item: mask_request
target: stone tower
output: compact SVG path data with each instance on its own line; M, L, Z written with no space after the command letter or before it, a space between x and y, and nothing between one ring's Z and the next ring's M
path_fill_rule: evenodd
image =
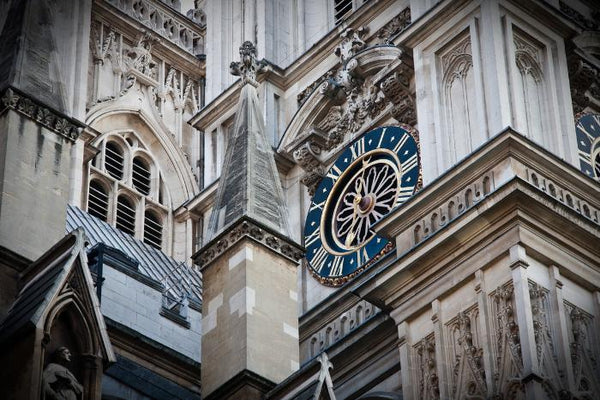
M256 49L251 42L245 42L240 48L241 61L230 65L232 73L241 77L241 88L233 135L229 140L219 187L209 226L209 242L195 256L196 263L201 266L204 276L202 359L202 371L203 399L227 399L232 398L257 399L298 368L298 346L296 266L303 253L289 237L283 194L272 151L266 136L256 89L256 75L264 69L264 63L256 61Z
M63 237L66 205L70 198L76 195L76 185L83 161L83 141L79 138L85 114L86 79L88 62L91 1L31 1L10 2L6 6L6 19L0 27L0 104L0 231L0 247L31 260L36 258Z

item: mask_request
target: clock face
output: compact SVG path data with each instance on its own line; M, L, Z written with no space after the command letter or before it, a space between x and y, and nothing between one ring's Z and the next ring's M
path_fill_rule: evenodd
M600 180L600 115L594 114L588 114L579 118L576 125L576 131L580 164L581 171L587 175L597 180Z
M311 271L322 283L332 286L341 285L367 267L375 260L394 246L388 240L375 234L372 226L413 195L420 180L420 171L418 146L413 135L407 129L399 127L383 127L366 133L346 148L334 163L316 190L307 216L304 234L305 238L306 256Z

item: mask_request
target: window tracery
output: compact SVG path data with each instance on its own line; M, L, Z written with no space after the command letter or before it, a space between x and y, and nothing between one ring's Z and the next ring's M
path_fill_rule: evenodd
M155 161L134 132L124 132L124 133L108 135L96 146L102 150L89 165L89 183L87 197L87 211L93 216L102 220L158 249L162 248L165 225L168 210L164 204L169 198L163 178Z

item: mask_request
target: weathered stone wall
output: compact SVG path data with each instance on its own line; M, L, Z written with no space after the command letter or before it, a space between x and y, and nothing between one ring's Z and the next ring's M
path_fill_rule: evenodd
M274 382L280 382L298 368L298 344L296 268L291 262L260 246L247 238L231 248L204 271L203 335L202 340L202 370L203 398L246 368Z
M132 277L105 265L104 274L105 282L102 288L102 295L101 310L103 315L138 332L143 335L160 343L196 361L200 362L201 355L200 346L202 326L201 317L199 312L190 307L188 320L190 324L189 329L160 315L162 304L162 294L157 290L148 286Z
M0 245L29 259L36 259L64 236L66 209L69 193L69 180L71 165L71 153L74 143L62 136L11 110L7 110L0 118L2 128L0 156L2 183L0 196Z

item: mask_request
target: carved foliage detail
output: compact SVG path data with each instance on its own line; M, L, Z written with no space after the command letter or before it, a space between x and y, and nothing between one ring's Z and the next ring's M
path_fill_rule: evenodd
M417 398L425 400L436 400L440 398L439 385L439 379L437 374L435 353L436 351L434 335L430 334L419 342L414 347L414 355L416 363L417 385Z
M596 352L593 350L598 343L594 343L595 331L593 323L593 317L581 309L568 303L565 303L565 311L567 314L567 319L570 323L570 338L571 358L573 369L576 395L580 398L594 398L594 394L600 393L600 367Z
M340 58L343 63L352 57L357 53L362 50L366 48L366 43L363 39L368 32L368 27L361 27L357 29L347 28L341 35L341 42L335 50L335 54Z
M516 319L516 311L514 307L514 292L512 286L499 286L492 295L492 315L495 315L495 338L492 342L494 348L495 360L495 372L493 377L494 385L494 393L497 398L517 398L523 391L523 386L521 382L522 369L521 346L519 334L519 328Z
M233 246L240 240L245 237L250 238L263 244L267 247L291 260L298 262L304 257L304 252L295 246L288 243L249 221L243 221L231 229L226 235L203 250L198 259L195 260L197 265L201 268L207 265L220 255Z
M25 96L9 88L2 95L0 102L0 112L6 108L12 109L19 113L24 115L63 137L71 141L75 141L80 135L81 127L64 117L60 116L44 106L37 103Z
M453 357L450 361L453 363L452 386L452 399L485 399L487 394L487 389L485 379L485 372L483 364L483 349L478 346L477 320L479 316L476 308L463 312L459 312L457 316L448 324L449 336L451 342L449 345Z
M576 54L572 54L568 56L568 64L569 78L573 108L575 115L583 112L585 108L593 104L589 99L594 97L599 104L600 102L600 71L591 64Z
M294 151L293 155L295 160L306 172L301 179L301 182L308 188L310 196L312 196L325 173L325 168L317 157L321 152L321 147L313 141L309 139L297 149Z
M240 61L236 62L231 62L230 69L231 74L241 77L243 83L249 83L256 87L258 84L256 80L257 75L265 70L266 66L265 60L257 61L257 53L255 45L251 41L246 41L239 47Z
M549 320L549 307L547 291L535 282L529 282L529 290L531 302L534 332L536 345L537 360L544 380L543 387L551 397L558 397L558 389L561 385L561 377L558 368L557 359L550 328L551 324Z
M382 28L377 32L377 37L381 39L384 44L390 44L393 37L406 29L411 23L411 17L410 8L406 8L402 11L388 23Z

